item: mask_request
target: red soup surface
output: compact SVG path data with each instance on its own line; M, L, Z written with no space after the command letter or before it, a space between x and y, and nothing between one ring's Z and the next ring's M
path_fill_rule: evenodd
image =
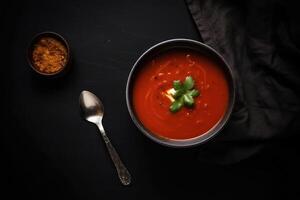
M215 61L208 57L194 51L179 49L166 52L154 58L145 64L145 66L138 73L133 88L133 103L136 114L138 118L144 126L154 134L171 139L187 139L196 137L205 133L215 126L221 120L227 109L229 98L229 87L223 70ZM170 99L165 95L167 90L172 89L174 80L179 80L183 82L187 76L191 76L195 80L195 84L194 88L200 92L199 96L194 98L195 102L192 108L184 107L174 114L169 109L171 103Z

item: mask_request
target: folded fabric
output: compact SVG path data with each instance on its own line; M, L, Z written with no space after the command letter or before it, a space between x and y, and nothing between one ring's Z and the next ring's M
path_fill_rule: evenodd
M300 17L296 6L284 1L248 1L244 3L240 1L204 0L185 0L204 42L218 51L227 61L236 75L237 90L236 103L231 119L221 134L212 142L203 147L198 158L222 163L232 163L246 158L258 152L266 143L291 138L300 128L299 114L300 108L300 58L300 30L298 25Z

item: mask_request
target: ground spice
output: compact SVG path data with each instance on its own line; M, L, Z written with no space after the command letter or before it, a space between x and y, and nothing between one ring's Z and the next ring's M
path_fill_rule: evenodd
M42 72L47 73L54 73L61 70L66 64L67 60L67 49L63 43L56 39L51 37L44 37L37 41L37 42L34 46L34 48L32 54L33 62L36 69Z

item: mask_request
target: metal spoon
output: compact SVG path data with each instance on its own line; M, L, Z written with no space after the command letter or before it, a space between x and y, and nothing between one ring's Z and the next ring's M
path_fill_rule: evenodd
M82 91L79 98L79 101L82 117L86 120L92 123L96 124L100 131L103 139L105 143L111 158L115 166L120 180L123 185L129 185L131 182L131 176L127 169L121 160L119 156L106 134L102 124L102 121L104 113L104 107L102 103L98 97L92 93L88 91Z

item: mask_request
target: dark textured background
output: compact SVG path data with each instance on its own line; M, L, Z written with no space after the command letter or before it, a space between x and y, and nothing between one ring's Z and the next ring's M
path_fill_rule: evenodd
M173 38L186 38L201 40L184 1L177 0L153 1L70 1L32 1L22 2L7 1L6 5L1 7L2 44L6 49L3 60L9 61L2 65L2 95L4 101L3 112L6 118L1 121L1 144L3 156L0 163L4 167L1 171L2 195L10 195L8 199L16 197L27 197L33 199L54 199L58 198L77 199L190 199L194 197L201 199L234 199L275 198L288 199L295 195L299 195L293 182L297 180L299 173L297 140L285 140L266 145L261 152L239 163L231 165L219 165L199 160L199 152L205 150L206 146L190 149L171 149L160 146L150 141L139 132L132 122L127 111L125 99L125 86L128 74L134 62L146 49L160 41ZM37 77L33 74L26 61L26 49L29 42L35 34L47 30L61 33L69 41L73 58L72 70L62 79L48 81ZM104 125L109 136L133 176L133 184L128 187L121 186L117 178L116 173L95 127L85 122L80 118L78 108L78 95L83 88L92 91L102 99L105 107Z

